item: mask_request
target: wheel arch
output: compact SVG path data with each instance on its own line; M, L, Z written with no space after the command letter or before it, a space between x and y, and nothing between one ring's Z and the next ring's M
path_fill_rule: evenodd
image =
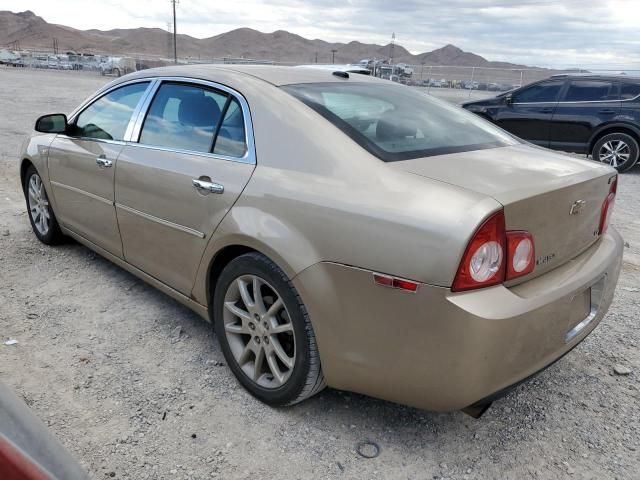
M24 191L25 193L24 186L26 173L29 167L33 165L33 168L37 170L37 168L33 162L29 159L27 158L23 158L20 165L20 176L21 188L24 194Z
M287 262L279 255L267 246L262 244L259 244L253 239L246 238L242 239L235 238L216 249L215 254L205 261L201 268L205 274L203 279L199 282L204 289L200 291L199 295L195 291L192 297L197 298L200 296L206 298L207 306L209 311L210 319L213 320L213 300L217 281L225 267L233 260L245 254L255 252L263 255L278 266L290 280L295 276L295 272ZM202 268L206 264L206 270Z
M597 130L592 137L589 143L589 153L591 154L595 145L603 136L614 133L624 133L632 136L640 145L640 129L632 125L625 123L610 123Z

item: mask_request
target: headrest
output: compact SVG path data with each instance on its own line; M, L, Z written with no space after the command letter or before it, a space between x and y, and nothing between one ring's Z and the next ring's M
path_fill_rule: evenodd
M404 117L398 112L394 110L386 111L379 119L376 128L376 136L379 141L390 141L403 139L407 137L413 137L417 135L417 126L416 121L408 117Z
M181 124L196 127L215 127L220 119L221 111L216 101L209 96L196 94L190 94L185 96L181 99L178 111L178 118Z

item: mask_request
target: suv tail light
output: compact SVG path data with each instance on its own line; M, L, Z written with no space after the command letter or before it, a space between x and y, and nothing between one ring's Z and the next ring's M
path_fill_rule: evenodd
M499 284L505 281L525 275L532 272L535 266L535 251L533 237L528 231L506 231L504 211L500 210L492 215L480 226L471 239L466 249L451 288L454 292L481 288Z
M602 206L601 210L601 214L599 227L598 234L601 235L605 233L609 225L610 220L615 202L615 199L617 191L617 182L618 178L616 175L611 182L609 192Z

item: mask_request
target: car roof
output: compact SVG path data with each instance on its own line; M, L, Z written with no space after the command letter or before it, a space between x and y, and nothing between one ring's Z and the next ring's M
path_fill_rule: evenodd
M361 82L380 82L389 83L387 81L363 75L353 75L348 78L333 75L333 71L329 70L312 68L296 68L289 66L226 64L199 64L191 65L162 67L139 71L121 78L126 79L157 77L189 77L216 82L221 73L238 77L241 82L241 77L248 76L260 79L273 85L278 86L291 84L310 83L344 82L352 79ZM343 72L339 68L336 71Z
M606 74L584 73L566 73L560 74L553 75L549 78L568 78L591 79L596 79L619 80L627 80L636 82L640 80L640 76L636 75L631 75L619 73L617 74Z
M304 68L319 69L332 72L336 71L347 72L370 74L371 71L367 68L360 65L355 65L347 64L343 65L329 64L311 64L307 65L299 65L294 68Z

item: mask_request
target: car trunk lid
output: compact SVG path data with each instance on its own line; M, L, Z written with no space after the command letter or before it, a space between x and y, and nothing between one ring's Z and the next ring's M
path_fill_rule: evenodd
M616 174L613 170L603 165L559 154L543 149L526 145L489 149L396 162L388 164L393 168L456 185L494 198L504 206L506 226L507 230L526 230L534 236L536 265L532 273L508 283L513 285L542 274L574 258L585 250L597 240L602 205L608 194L611 180Z

